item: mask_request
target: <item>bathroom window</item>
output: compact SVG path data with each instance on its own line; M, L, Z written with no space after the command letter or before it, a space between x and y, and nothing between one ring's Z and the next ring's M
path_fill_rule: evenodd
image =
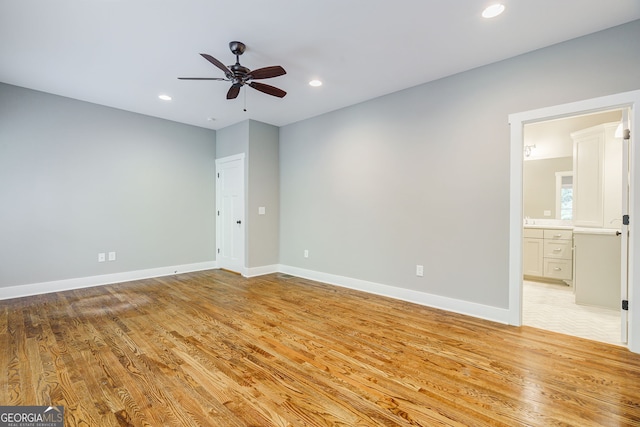
M573 172L568 171L566 172L556 172L556 218L563 220L572 220L573 216Z

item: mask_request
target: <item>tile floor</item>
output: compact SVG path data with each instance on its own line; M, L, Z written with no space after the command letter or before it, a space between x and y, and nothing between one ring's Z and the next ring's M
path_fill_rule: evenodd
M528 281L524 280L523 285L523 321L524 325L608 343L621 345L620 338L621 331L619 311L601 308L584 306L575 304L573 290L568 286Z

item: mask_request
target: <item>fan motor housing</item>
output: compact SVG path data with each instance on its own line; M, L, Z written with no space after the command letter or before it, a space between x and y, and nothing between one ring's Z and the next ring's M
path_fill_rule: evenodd
M238 63L234 64L229 67L232 72L236 75L247 75L250 71L250 69L241 65Z

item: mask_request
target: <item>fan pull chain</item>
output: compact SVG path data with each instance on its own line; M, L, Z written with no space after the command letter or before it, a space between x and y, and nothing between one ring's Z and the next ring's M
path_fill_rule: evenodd
M247 111L246 106L246 98L247 90L245 87L243 91L244 93L244 106L243 111L245 112Z

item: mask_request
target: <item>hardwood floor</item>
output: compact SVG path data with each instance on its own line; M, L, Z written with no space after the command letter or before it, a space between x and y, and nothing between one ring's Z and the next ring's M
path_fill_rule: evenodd
M640 426L640 356L619 347L524 327L516 328L279 274L247 279L225 271L215 270L10 300L0 301L0 405L64 405L66 426L486 426Z

